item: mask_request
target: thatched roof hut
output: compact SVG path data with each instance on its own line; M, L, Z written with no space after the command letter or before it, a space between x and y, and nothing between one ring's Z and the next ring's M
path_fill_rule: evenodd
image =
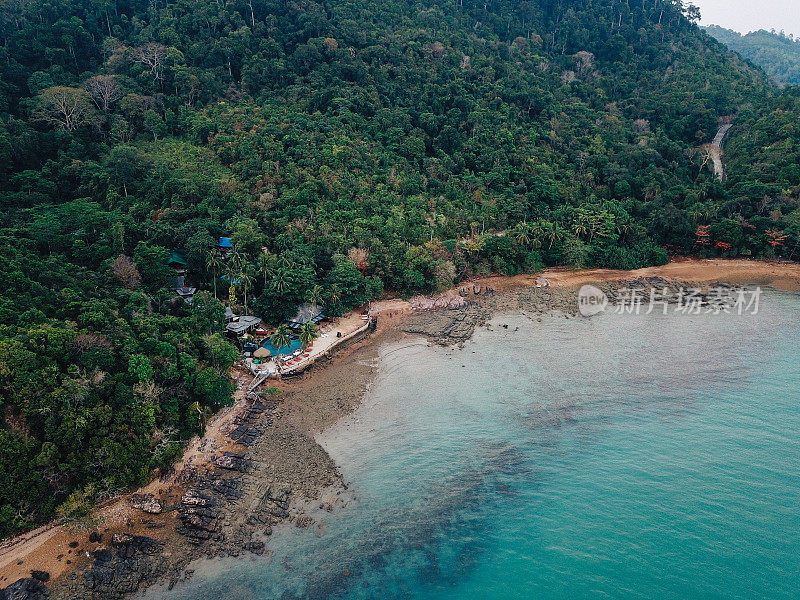
M287 318L285 322L288 326L294 329L299 329L306 323L311 322L316 324L326 318L319 306L308 304L304 304L299 307L294 317Z

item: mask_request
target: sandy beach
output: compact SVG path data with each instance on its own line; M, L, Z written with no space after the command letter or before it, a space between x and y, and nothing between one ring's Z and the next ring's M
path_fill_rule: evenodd
M314 527L314 521L304 512L309 502L330 511L347 502L347 490L335 464L313 437L358 407L374 376L379 344L406 335L422 335L445 345L464 341L496 311L518 311L528 314L562 313L573 316L577 309L575 289L588 282L610 289L630 281L655 279L707 288L718 283L770 287L793 292L800 292L800 264L713 259L676 261L664 266L633 271L548 269L543 275L551 287L537 288L537 275L486 278L468 282L434 299L391 299L372 303L371 313L377 320L377 331L334 351L334 359L317 364L302 376L274 383L273 393L248 394L252 377L241 369L232 371L238 390L233 405L212 418L204 437L191 440L181 463L171 472L155 478L148 486L100 507L92 530L79 531L54 523L0 543L0 589L31 574L32 570L48 572L52 598L125 598L157 581L175 582L190 574L186 570L194 558L269 552L269 534L277 524L289 522L299 527ZM430 310L419 310L427 301Z

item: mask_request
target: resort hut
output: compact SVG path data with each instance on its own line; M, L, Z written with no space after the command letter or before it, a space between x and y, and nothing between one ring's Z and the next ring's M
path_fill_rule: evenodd
M178 276L185 275L187 266L187 262L184 255L181 251L177 249L173 249L167 262L167 265L173 268Z
M196 289L195 287L190 287L185 285L178 286L175 290L179 297L183 298L185 302L190 303L192 302Z
M260 317L250 316L241 316L236 320L226 325L226 331L231 334L238 336L241 336L255 329L260 325L261 321Z
M271 356L271 352L267 349L263 347L260 347L253 353L253 357L256 358L263 359L270 358Z
M299 329L308 322L314 323L318 323L326 318L319 306L308 304L299 306L296 314L292 317L286 319L285 323L292 329Z

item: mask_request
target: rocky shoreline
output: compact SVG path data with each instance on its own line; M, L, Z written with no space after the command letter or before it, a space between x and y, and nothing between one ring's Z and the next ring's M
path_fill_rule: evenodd
M201 444L211 448L209 459L196 466L189 460L182 469L167 476L157 495L141 493L130 496L127 502L135 516L120 528L99 527L87 540L70 542L69 553L74 561L86 555L88 566L55 579L46 585L47 573L15 581L0 592L0 600L37 600L48 598L75 600L119 600L132 597L153 584L166 584L169 588L192 574L190 563L196 559L268 553L268 540L274 526L286 522L302 528L316 525L305 511L313 509L331 510L348 503L346 488L335 464L314 439L314 435L354 409L360 402L372 377L376 344L357 342L339 352L338 360L315 367L314 372L295 379L281 394L248 393L224 428L224 434Z
M437 302L431 302L432 309L412 307L412 313L405 318L400 327L405 333L423 335L439 345L461 344L470 338L476 328L484 325L493 316L500 313L514 313L539 319L547 314L571 318L578 316L578 286L553 287L516 286L498 292L491 287L470 285L459 290L458 300L454 300L452 295ZM699 282L671 280L657 276L595 282L593 286L603 292L612 301L624 294L638 293L646 311L651 289L663 295L666 303L675 304L682 290L701 290L696 297L703 306L708 306L710 297L709 290L718 286L735 291L739 286L716 282Z
M369 341L356 343L341 352L339 358L294 381L282 395L249 393L225 432L227 444L216 449L211 460L199 467L189 465L173 476L163 496L139 494L129 500L140 516L138 523L127 523L132 532L93 532L93 547L79 549L90 557L90 565L80 573L73 572L51 582L48 596L46 574L39 573L0 590L0 600L16 600L52 598L71 600L123 600L158 582L171 587L192 574L190 566L195 559L269 553L269 537L274 526L287 522L299 527L315 527L314 520L304 512L311 502L313 507L331 511L348 503L347 488L335 464L313 437L359 405L373 377L377 348L383 337L409 334L426 336L430 341L444 345L463 344L496 313L515 312L534 318L554 314L572 317L577 314L577 286L514 286L498 291L487 285L469 285L434 299L412 300L411 309L403 314L398 327L386 326ZM697 287L691 283L671 281L657 277L599 282L596 286L612 298L621 288L667 288L676 292L681 287Z
M470 285L460 287L458 294L459 300L435 303L433 309L416 309L403 321L401 328L405 333L423 335L441 345L460 344L469 339L476 328L484 325L494 314L510 312L536 317L548 315L558 315L570 318L578 315L577 286L551 287L545 284L540 287L528 286L516 286L499 292L489 286ZM651 286L668 287L676 292L680 286L689 286L687 283L671 282L655 277L623 281L613 281L597 283L597 287L612 298L624 287L647 289Z

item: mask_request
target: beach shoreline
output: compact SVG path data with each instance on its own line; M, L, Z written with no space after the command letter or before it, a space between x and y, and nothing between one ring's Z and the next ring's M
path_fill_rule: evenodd
M347 491L337 466L314 437L359 406L375 375L377 351L382 343L408 335L423 336L433 342L449 345L464 342L493 315L504 312L538 315L558 313L568 316L577 314L576 288L591 283L608 292L633 282L666 282L707 288L719 284L760 286L800 292L800 264L741 260L694 259L633 271L551 269L540 275L498 276L474 280L429 301L395 299L374 302L370 314L378 320L376 332L335 351L335 357L290 381L278 382L279 395L258 397L248 393L248 373L235 371L238 389L234 405L212 418L204 437L191 441L181 462L172 472L100 509L98 517L102 523L91 532L76 533L61 525L48 525L0 544L0 589L36 570L48 572L52 578L49 584L53 598L129 598L156 582L175 583L187 575L191 562L199 558L269 553L269 532L279 523L292 523L299 527L314 527L314 523L304 510L310 503L330 511L346 503ZM158 512L143 511L142 497L157 501ZM545 277L550 287L537 287L537 278ZM249 444L236 443L242 430Z

